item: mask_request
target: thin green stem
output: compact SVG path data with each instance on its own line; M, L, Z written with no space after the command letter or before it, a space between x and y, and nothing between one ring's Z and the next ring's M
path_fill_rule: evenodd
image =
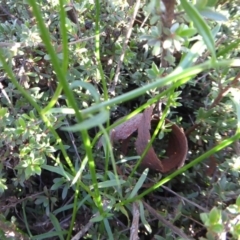
M116 204L116 207L119 207L121 205L125 205L127 204L141 199L148 194L157 189L161 186L169 181L170 181L177 176L185 172L190 168L198 164L217 152L221 150L230 145L236 141L240 139L240 132L236 132L238 133L233 136L223 141L219 144L200 156L181 168L177 170L171 174L164 178L154 185L140 194L133 198L125 200L120 203Z
M157 95L151 99L146 103L142 105L132 112L126 116L120 119L114 123L110 126L106 128L107 133L108 132L114 128L127 120L131 118L142 111L146 108L158 101L161 97L165 95L165 93L169 91L169 89ZM99 138L99 137L104 133L100 130L96 135L94 138L92 142L92 147L94 147L96 143Z
M80 185L80 181L77 181L76 188L74 196L73 211L73 216L72 216L70 225L67 237L67 240L70 240L72 235L72 230L73 230L76 217L76 214L78 209L77 205L78 207L78 201Z
M99 26L100 20L100 1L98 0L95 1L96 6L94 7L96 7L95 26L95 53L98 65L98 71L99 71L102 84L104 93L104 99L105 101L108 100L108 92L107 85L103 70L101 62L100 53L100 30Z
M28 0L32 8L34 14L37 20L39 29L42 36L42 39L46 47L51 58L51 60L54 70L61 85L64 90L67 100L68 104L74 109L76 118L79 123L83 121L83 117L81 111L80 113L72 91L71 90L68 82L66 79L66 75L64 75L64 72L60 65L56 54L51 44L50 43L50 39L48 30L46 28L39 9L36 2L32 0ZM101 214L103 214L103 208L100 193L97 184L95 165L93 158L90 139L87 130L82 130L81 133L83 142L88 160L90 172L94 188L95 197L94 199L97 206Z
M161 129L166 117L168 112L170 108L170 105L172 100L173 88L172 90L169 94L167 104L164 110L160 120L157 125L156 129L155 129L153 134L145 149L140 158L135 165L130 175L129 176L130 179L134 174L144 158L152 145L160 129Z
M63 0L59 0L60 4L60 26L62 41L63 61L62 64L62 68L63 76L67 76L66 75L68 68L69 59L68 42L67 33L65 25L66 25L66 15L64 7L64 2Z
M96 5L95 7L96 7L95 34L95 53L98 65L98 71L100 74L101 81L103 88L104 96L104 100L107 101L109 99L107 85L102 66L101 62L100 51L100 9L100 2L101 1L97 0L95 1ZM109 165L109 161L110 153L109 145L107 145L105 155L105 170L104 178L106 181L107 177L107 173ZM109 118L107 121L107 128L109 125ZM109 107L106 108L109 109ZM105 191L107 190L106 188Z
M146 93L148 91L155 88L159 88L173 83L175 87L178 87L185 83L186 83L191 80L191 78L205 70L218 67L239 67L240 65L240 59L235 59L231 60L222 60L216 63L212 63L212 61L210 60L196 66L184 69L180 68L176 68L172 73L167 76L163 78L158 78L153 82L142 87L129 92L111 99L112 100L105 101L90 107L81 111L83 115L88 114L92 114L98 111L99 109L116 105L127 101L135 98Z

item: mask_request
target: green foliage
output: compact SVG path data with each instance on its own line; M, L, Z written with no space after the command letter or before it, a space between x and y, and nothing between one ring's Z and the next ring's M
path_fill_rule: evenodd
M201 213L200 216L202 221L207 228L208 232L207 235L208 239L213 239L220 238L226 231L226 230L230 232L235 239L238 239L240 235L239 228L239 224L237 223L237 219L240 213L240 210L238 204L240 198L239 195L236 201L236 204L232 204L230 205L223 211L215 207L208 213ZM205 238L200 238L203 239Z
M140 1L140 9L133 26L129 26L133 12L137 5L132 5L130 1L74 1L72 5L66 1L26 1L3 0L0 10L0 41L0 133L0 209L4 216L0 221L1 229L10 230L19 234L15 224L32 239L71 239L81 233L83 239L128 239L134 227L139 227L139 235L159 239L180 239L181 229L190 237L204 239L215 239L227 233L237 240L240 235L240 226L238 222L240 211L239 165L240 151L239 143L240 133L239 76L235 67L239 67L239 28L240 16L237 1L178 1L176 5L164 5L164 1L153 0L148 2ZM152 144L159 154L167 152L165 140L169 132L168 124L164 124L165 117L183 127L188 138L189 147L186 165L167 174L153 173L147 169L143 171L139 168L142 156L138 156L130 139L127 155L123 156L121 148L127 147L122 143L113 145L109 134L119 124L157 103L163 104L161 120L152 131L152 137L145 151ZM145 208L143 201L149 202L157 212L171 223L175 228L152 218L152 213ZM138 204L140 227L133 220L132 202ZM104 151L97 149L96 142L104 134ZM172 197L163 185L167 186L174 194L178 194L177 202L172 201ZM209 158L215 160L215 168L203 161ZM201 230L200 220L208 230L206 236ZM0 239L6 239L4 231L0 231ZM13 226L8 220L15 217L16 221ZM131 27L132 33L128 41L127 33ZM155 113L159 115L157 107Z

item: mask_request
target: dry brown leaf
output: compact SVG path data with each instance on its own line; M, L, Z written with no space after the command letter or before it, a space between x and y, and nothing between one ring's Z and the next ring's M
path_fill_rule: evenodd
M138 114L121 124L117 126L113 129L110 132L110 139L113 143L118 141L121 140L127 139L132 133L136 131L139 125L143 114L141 113L139 114ZM98 142L97 146L98 148L102 147L103 143L103 138L101 137ZM119 118L118 120L120 120Z
M173 123L171 127L172 131L170 135L168 146L166 152L168 158L160 160L156 154L152 146L150 148L142 161L141 166L158 172L165 173L176 169L180 167L184 164L188 150L188 146L186 137L182 129ZM123 146L122 151L126 153L127 143L132 133L138 130L138 134L137 139L135 144L138 155L142 155L147 145L151 138L150 131L151 127L151 123L159 123L159 118L152 119L153 107L148 107L142 114L138 114L130 119L114 128L110 133L110 138L112 142L118 142L119 140L123 140ZM98 143L98 147L102 147L102 137ZM170 121L166 119L166 123L170 123Z
M138 130L138 136L136 142L136 150L138 154L138 155L142 155L147 145L151 138L150 132L151 126L151 118L153 109L154 108L150 107L144 111L143 116L139 125ZM148 168L159 172L163 172L164 170L163 166L161 162L158 158L152 146L151 146L147 153L142 161L141 165L145 168Z
M143 114L139 113L141 114L138 114L111 130L110 135L111 140L114 142L128 138L132 133L136 131L141 121Z
M168 145L166 152L166 154L168 158L162 160L162 163L164 167L164 172L168 172L172 170L174 170L183 166L187 155L188 149L188 145L186 137L183 130L175 124L172 124L171 129L172 129L169 140ZM166 123L171 123L170 121L166 119Z

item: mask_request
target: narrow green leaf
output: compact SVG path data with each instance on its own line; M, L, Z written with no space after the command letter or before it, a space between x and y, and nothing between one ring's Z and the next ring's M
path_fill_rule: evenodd
M79 180L80 182L82 173L86 168L86 166L88 162L88 157L87 159L86 155L82 162L80 167L72 181L71 186L72 186Z
M207 8L206 6L206 8L199 10L199 12L202 16L212 20L219 21L227 21L228 19L222 14L211 9L212 8Z
M98 183L98 188L105 188L117 186L120 184L123 184L127 181L123 180L117 180L119 181L115 180L109 180L102 182ZM93 186L90 186L90 188L93 188Z
M107 239L111 240L115 240L114 239L111 227L110 226L109 222L107 218L104 218L103 223L104 221L104 225L108 235L108 238Z
M59 213L64 212L70 209L70 210L73 209L74 204L67 204L69 205L64 205L64 206L57 209L53 211L53 214L56 215ZM79 203L78 201L77 207L77 211L87 200L89 203L90 199L91 196L90 195L86 195Z
M128 212L124 206L119 206L119 209L122 213L123 214L125 215L128 221L128 227L130 224L130 220Z
M216 59L216 55L215 50L214 40L210 30L208 26L204 20L200 15L196 8L190 3L186 0L181 0L181 2L182 6L190 18L193 22L199 33L202 37L208 49L211 53L213 58Z
M144 226L149 233L153 232L152 231L151 227L147 221L145 217L144 207L141 201L137 201L139 205L140 213L140 215L141 221Z
M73 179L73 176L71 175L63 169L62 165L60 165L56 167L48 165L42 165L41 168L45 169L51 172L54 172L62 176L66 177L67 180L70 181Z
M97 216L90 219L90 222L99 222L103 220L105 218L103 216L99 215L97 215Z
M51 213L50 212L49 217L56 231L59 233L58 236L60 239L60 240L64 240L63 233L62 229L61 228L60 224L57 218Z
M85 82L77 80L78 81L75 81L70 84L70 88L72 89L78 87L82 87L88 90L91 94L97 103L98 102L100 101L100 98L98 92L97 92L95 87L92 84Z
M234 49L238 48L240 45L240 39L236 39L236 40L228 45L224 45L224 47L217 53L217 57L222 56L226 56L224 55L228 54Z
M101 109L103 110L99 113L95 115L91 118L83 121L83 122L73 125L74 126L61 127L61 130L73 132L79 132L77 131L87 130L94 127L104 123L108 120L109 116L109 112L107 110L103 109Z
M59 236L59 234L67 234L67 231L61 231L60 233L58 232L53 231L51 232L50 232L42 234L36 235L31 237L31 240L47 239L48 237L48 239L54 237Z
M234 104L236 109L237 121L237 127L239 132L240 130L240 91L236 89L232 88L231 90L233 98L232 96L232 100Z
M149 171L148 167L147 169L145 169L138 181L132 191L129 197L129 198L133 198L135 195L136 197L136 195L138 191L142 186L146 178Z

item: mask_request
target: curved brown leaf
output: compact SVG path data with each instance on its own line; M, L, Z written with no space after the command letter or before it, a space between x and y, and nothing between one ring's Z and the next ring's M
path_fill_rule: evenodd
M172 131L170 136L166 153L168 158L161 160L158 158L152 146L150 148L143 160L141 164L144 168L148 168L158 172L165 173L180 167L184 164L186 157L188 149L187 140L184 133L181 128L174 124L171 125ZM152 107L144 111L143 115L142 120L138 128L138 136L136 142L136 149L138 154L141 155L146 147L151 138L150 131L151 126L150 125L151 121L153 122L157 122L160 120L155 118L156 119L151 120L151 116L152 112ZM167 123L170 123L170 120L166 120Z
M150 148L142 161L141 166L158 172L165 173L176 169L180 167L184 164L188 150L188 146L186 137L182 129L177 126L176 124L172 124L171 129L172 130L169 139L168 146L166 151L167 157L166 159L160 160L156 154L152 146ZM134 131L138 130L138 134L137 139L135 144L138 155L142 155L147 145L151 138L150 131L151 127L151 123L157 124L160 120L157 118L152 119L152 115L153 107L148 107L142 114L138 114L130 119L114 128L110 133L110 138L112 142L116 142L123 139L123 148L127 148L127 141ZM100 139L98 143L98 147L102 147L102 139ZM170 123L170 121L166 119L166 123ZM122 149L125 153L127 149Z
M136 150L138 154L138 155L142 155L148 143L151 138L150 132L151 126L151 119L153 107L149 107L144 111L143 116L140 123L138 127L138 136L136 142ZM161 162L158 158L152 146L151 146L141 163L141 164L144 168L148 168L159 172L163 172L164 168Z
M124 122L116 127L110 131L110 140L113 142L119 142L117 141L122 140L126 139L136 131L141 121L142 115L144 114L140 113L138 114ZM103 138L101 137L98 142L97 146L98 148L102 147L103 142ZM119 120L122 118L118 119Z

